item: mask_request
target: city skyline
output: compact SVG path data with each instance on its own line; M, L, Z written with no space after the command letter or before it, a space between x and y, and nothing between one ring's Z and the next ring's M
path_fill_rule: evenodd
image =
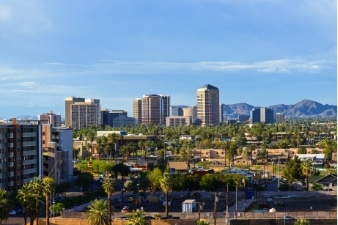
M149 94L164 94L170 96L171 105L196 105L196 89L209 83L219 89L219 101L224 104L247 103L260 107L266 107L277 104L294 104L304 99L310 99L323 104L337 105L337 56L336 52L337 28L337 10L336 1L266 1L262 0L242 1L203 0L197 1L185 0L165 2L149 1L103 1L99 2L83 1L68 1L46 2L28 0L24 2L15 0L0 3L0 26L2 31L0 35L0 112L0 118L7 119L23 115L35 116L52 111L64 117L64 98L72 96L77 97L100 99L102 108L127 110L128 116L132 116L133 99Z

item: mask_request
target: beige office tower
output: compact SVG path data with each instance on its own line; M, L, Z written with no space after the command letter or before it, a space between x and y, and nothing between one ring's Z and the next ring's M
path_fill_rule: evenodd
M201 126L210 125L219 125L219 89L209 84L206 85L201 87L197 89L197 117L200 122Z
M150 94L152 95L144 95L142 98L142 124L161 124L161 96L154 94Z
M72 98L66 98L65 103L65 108L66 114L65 112L66 127L69 127L75 129L73 130L78 130L84 128L94 126L98 126L100 122L100 100L98 99L92 99L76 98L70 97ZM73 98L73 103L72 101Z
M133 116L135 120L136 125L137 124L141 124L142 122L142 100L141 98L137 98L133 100Z
M84 103L85 102L85 98L77 97L68 97L66 98L65 99L65 126L71 128L72 126L72 104L75 104L76 102L80 102Z

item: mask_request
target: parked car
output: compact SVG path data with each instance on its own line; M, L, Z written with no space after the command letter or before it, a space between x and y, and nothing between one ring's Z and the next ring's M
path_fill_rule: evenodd
M9 215L14 216L12 215L16 215L16 211L14 210L9 210Z
M124 206L121 211L121 213L128 213L129 211L129 207L128 206Z
M286 220L293 221L296 219L294 217L290 216L284 216L279 219L281 220Z

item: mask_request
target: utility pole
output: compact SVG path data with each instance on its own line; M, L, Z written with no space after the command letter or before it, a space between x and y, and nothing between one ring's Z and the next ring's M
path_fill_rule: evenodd
M214 220L214 225L216 225L216 211L217 205L216 204L216 200L217 196L216 198L216 192L214 192L214 210L213 214Z

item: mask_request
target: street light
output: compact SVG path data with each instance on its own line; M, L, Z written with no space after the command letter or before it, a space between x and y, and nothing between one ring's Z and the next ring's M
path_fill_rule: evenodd
M200 211L203 210L203 207L205 204L204 200L203 202L197 202L198 206L198 220L200 220Z
M214 225L216 225L216 217L217 203L219 200L220 199L216 196L216 192L214 192L214 210L213 214L214 220Z

